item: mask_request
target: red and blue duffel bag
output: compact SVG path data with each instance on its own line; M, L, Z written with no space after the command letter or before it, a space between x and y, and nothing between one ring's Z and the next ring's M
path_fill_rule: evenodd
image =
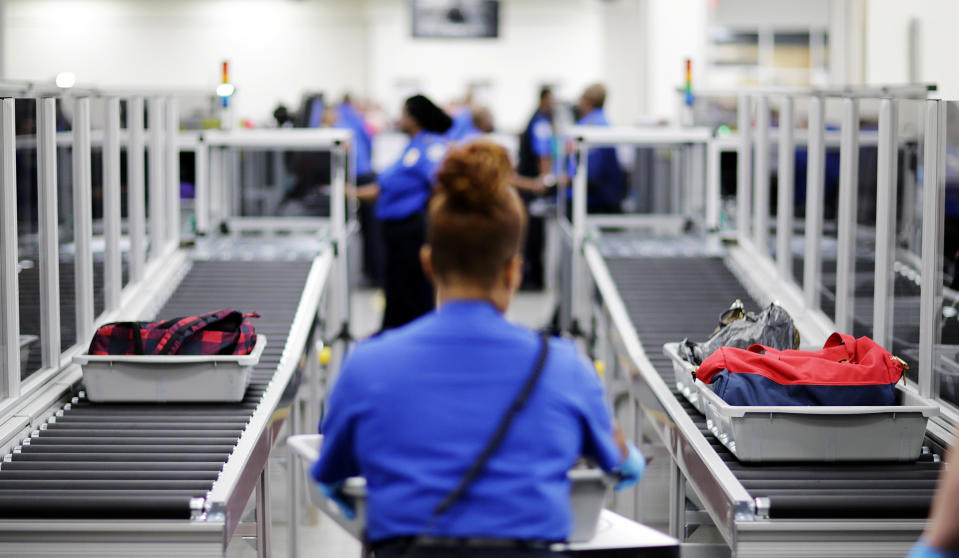
M154 322L115 322L100 327L94 336L89 348L89 354L94 355L246 355L252 351L256 342L256 331L248 318L258 318L260 314L250 313L244 314L231 308L193 316L175 318L171 320Z
M897 404L895 385L902 377L905 363L888 352L870 338L833 333L820 351L785 350L781 351L755 344L747 349L721 347L705 360L696 373L697 379L712 386L714 392L728 404L738 406L888 406Z

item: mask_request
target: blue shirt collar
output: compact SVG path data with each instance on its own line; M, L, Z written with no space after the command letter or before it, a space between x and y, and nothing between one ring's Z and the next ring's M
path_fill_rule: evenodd
M437 311L438 315L461 317L473 316L484 317L492 316L502 318L502 314L496 306L489 300L473 299L457 299L449 301L443 303Z
M596 108L582 117L579 123L582 124L607 124L605 114L602 108Z

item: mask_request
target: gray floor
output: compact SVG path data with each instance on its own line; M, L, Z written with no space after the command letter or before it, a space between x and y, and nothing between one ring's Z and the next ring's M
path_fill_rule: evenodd
M361 552L360 544L331 520L311 508L304 500L301 507L303 520L299 529L299 556L312 558L339 557L359 557ZM285 558L291 555L288 516L289 487L287 449L280 443L273 451L270 466L271 487L272 539L270 544L272 556ZM362 290L352 293L352 325L354 336L359 339L365 338L379 329L384 303L381 291ZM523 293L517 295L507 315L510 320L534 328L542 327L551 318L554 306L554 296L550 292L536 293ZM253 558L257 557L255 538L244 539L237 536L230 544L227 554L228 558ZM252 501L248 506L247 520L253 520Z

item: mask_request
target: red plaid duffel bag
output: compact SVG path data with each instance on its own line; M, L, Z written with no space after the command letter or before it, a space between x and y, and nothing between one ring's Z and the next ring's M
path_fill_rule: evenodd
M232 309L225 309L200 315L176 318L171 320L155 322L115 322L100 327L94 336L88 351L90 355L246 355L252 351L256 342L255 328L246 318L258 318L260 314L250 313L244 314Z

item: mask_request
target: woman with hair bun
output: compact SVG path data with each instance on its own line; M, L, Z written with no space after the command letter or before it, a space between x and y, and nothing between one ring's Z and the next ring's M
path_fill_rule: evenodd
M376 201L375 215L382 223L385 253L384 287L386 302L382 326L383 330L401 326L432 310L434 306L434 293L419 264L418 253L425 240L426 221L425 212L436 170L447 150L448 141L444 136L452 124L451 118L424 95L415 95L405 101L399 124L401 131L411 137L410 141L397 161L378 175L376 183L358 187L355 194L362 201Z
M566 473L581 457L588 458L607 471L621 475L620 489L637 483L645 464L636 447L625 443L615 429L596 373L570 341L546 338L506 320L504 314L522 278L522 248L526 217L521 199L509 184L513 171L504 148L480 140L451 150L442 163L428 207L427 243L419 252L424 270L435 286L439 308L410 324L359 344L347 359L331 395L322 427L324 440L320 458L311 471L323 490L349 514L353 512L338 495L344 479L355 475L367 478L367 541L377 557L462 556L534 557L551 555L550 544L567 538L571 530L570 488Z

